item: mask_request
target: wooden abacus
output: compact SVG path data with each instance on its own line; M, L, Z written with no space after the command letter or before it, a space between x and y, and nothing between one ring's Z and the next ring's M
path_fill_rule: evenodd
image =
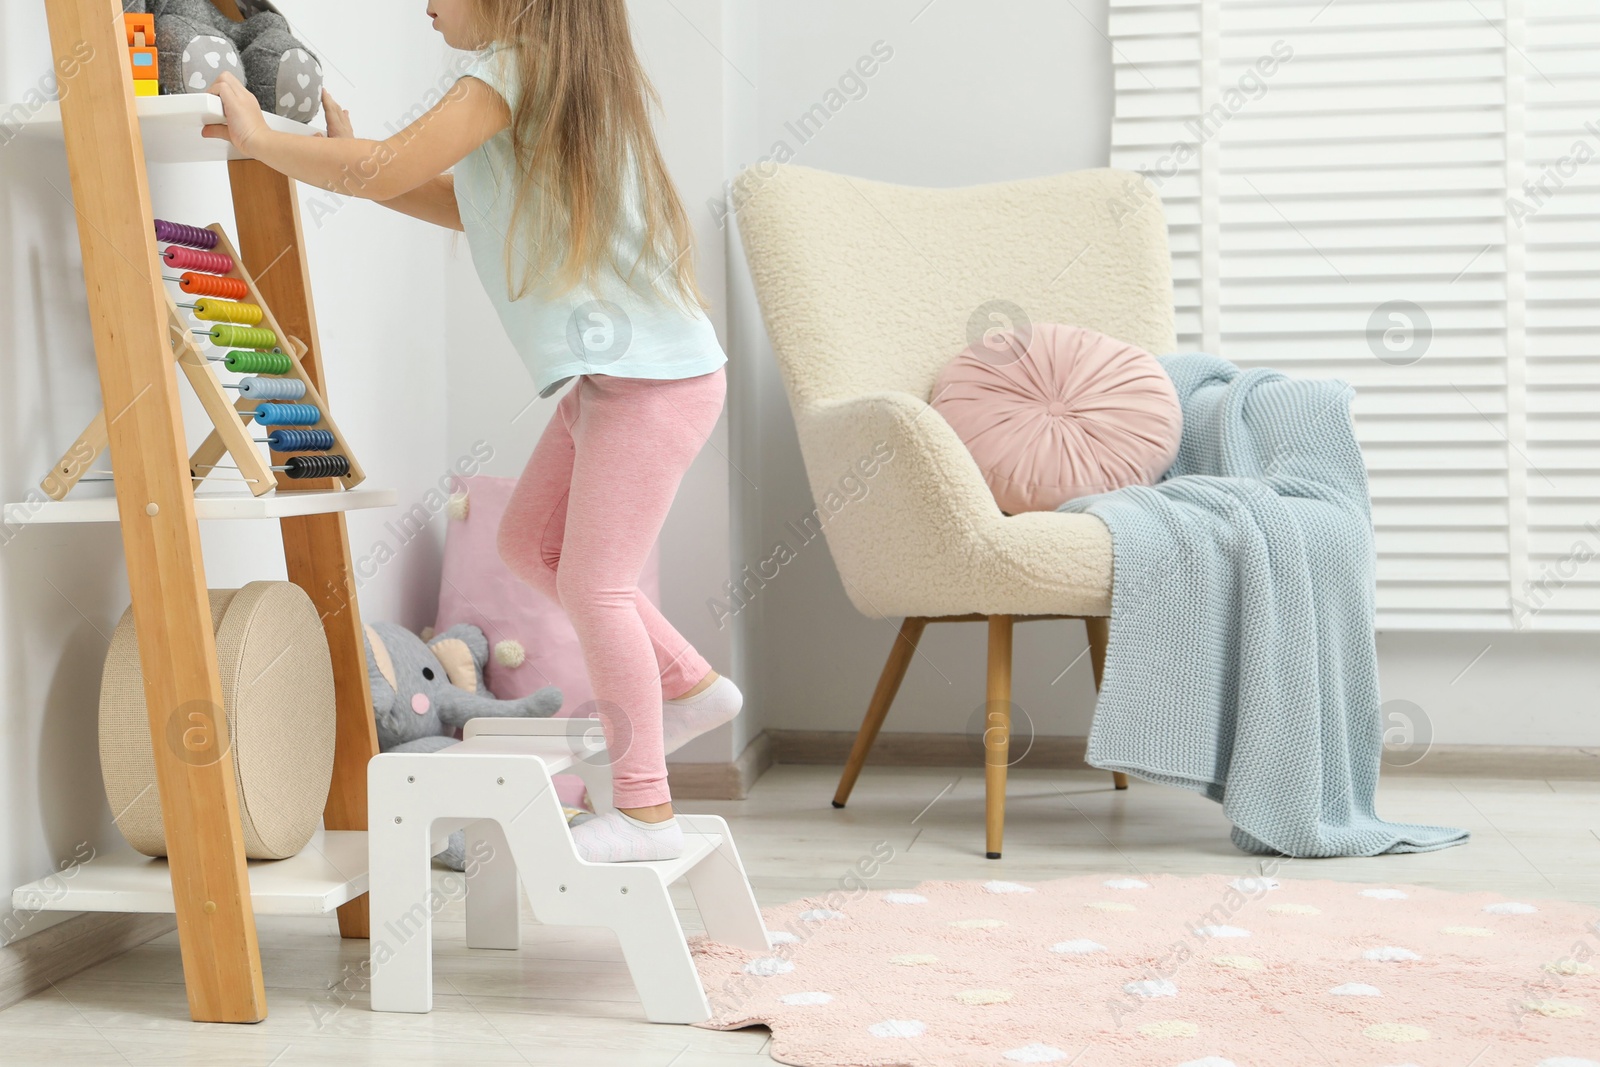
M282 329L220 224L202 228L156 220L156 239L169 245L162 253L163 264L186 273L163 277L199 301L182 305L166 292L169 327L174 356L212 422L214 429L190 459L190 473L196 485L221 468L223 455L231 457L241 478L255 497L274 491L319 490L330 488L334 480L351 490L366 478L316 386L300 362L307 348ZM41 482L41 489L54 500L63 500L83 480L91 467L109 444L109 430L103 409ZM217 347L235 349L224 356L206 356L194 337L206 337ZM194 330L185 322L181 309L191 310L199 321L218 323L208 330ZM218 376L217 365L246 376L237 384L225 385ZM266 439L254 439L240 415L262 428L273 428ZM257 444L269 444L273 462L266 463ZM238 399L229 396L229 388L239 390Z

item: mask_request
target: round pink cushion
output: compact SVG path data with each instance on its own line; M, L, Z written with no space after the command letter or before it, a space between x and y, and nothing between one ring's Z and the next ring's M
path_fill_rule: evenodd
M1135 484L1154 484L1176 460L1183 419L1175 389L1156 358L1141 349L1084 328L1045 324L1026 331L995 334L961 354L943 370L934 388L932 405L968 446L1001 509L1007 513L1053 510L1066 501Z

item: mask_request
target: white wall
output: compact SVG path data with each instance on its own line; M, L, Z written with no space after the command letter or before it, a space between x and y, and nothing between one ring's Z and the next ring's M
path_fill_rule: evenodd
M1471 634L1379 632L1378 645L1386 730L1415 730L1416 737L1436 743L1514 746L1600 746L1600 657L1595 656L1600 634Z
M0 894L49 872L86 840L99 848L114 839L97 763L96 720L100 668L109 637L129 601L119 535L115 526L20 527L0 549L0 697L5 705L0 737ZM306 226L331 400L375 485L398 488L402 501L418 500L446 467L444 237L367 204L354 204L329 215L327 200L306 198ZM100 407L78 243L63 152L14 142L0 151L0 499L21 501ZM323 56L331 87L364 128L377 132L425 92L443 55L425 17L366 19L353 4L290 4L306 42ZM382 527L387 515L370 513L350 517L352 548L358 558L386 539L396 556L360 589L365 615L422 625L431 620L437 589L437 536L402 546ZM276 522L208 524L204 529L208 584L221 588L285 576ZM154 167L151 190L157 216L199 224L233 221L225 166ZM49 47L42 3L9 3L0 8L0 99L19 100L48 70ZM188 412L191 442L203 431L197 407ZM79 494L105 493L109 486L84 486Z

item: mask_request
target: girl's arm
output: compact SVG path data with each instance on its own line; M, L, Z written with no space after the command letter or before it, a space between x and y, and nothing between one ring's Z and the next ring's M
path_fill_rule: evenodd
M383 206L417 219L456 231L464 229L455 195L453 174L441 174L412 191L387 201L381 202ZM323 92L323 102L329 138L354 139L355 135L349 112L341 107L325 88Z
M315 138L277 132L267 126L256 99L232 74L224 74L210 90L223 101L228 125L205 127L204 136L231 141L241 152L297 180L341 194L386 203L396 202L397 210L460 227L459 215L443 208L443 174L509 124L510 111L502 97L482 81L468 77L457 82L443 100L415 123L383 142L342 136Z
M386 201L380 201L381 205L411 217L455 231L463 231L464 227L455 194L454 177L450 174L444 174L430 180L412 191Z

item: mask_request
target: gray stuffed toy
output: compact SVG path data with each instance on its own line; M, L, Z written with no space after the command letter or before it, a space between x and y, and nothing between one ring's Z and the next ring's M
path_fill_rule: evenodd
M124 11L155 15L163 94L206 93L223 72L231 73L250 89L266 112L308 123L320 114L323 73L318 61L293 35L285 18L269 0L237 0L245 22L234 22L207 0L123 0Z
M484 671L490 652L484 631L472 625L456 625L426 640L395 624L380 623L366 626L366 657L380 752L436 752L457 742L455 735L470 719L485 717L550 717L560 710L564 698L560 690L549 686L518 700L497 700L486 689ZM464 836L459 830L451 836L449 849L435 857L454 870L464 870Z

